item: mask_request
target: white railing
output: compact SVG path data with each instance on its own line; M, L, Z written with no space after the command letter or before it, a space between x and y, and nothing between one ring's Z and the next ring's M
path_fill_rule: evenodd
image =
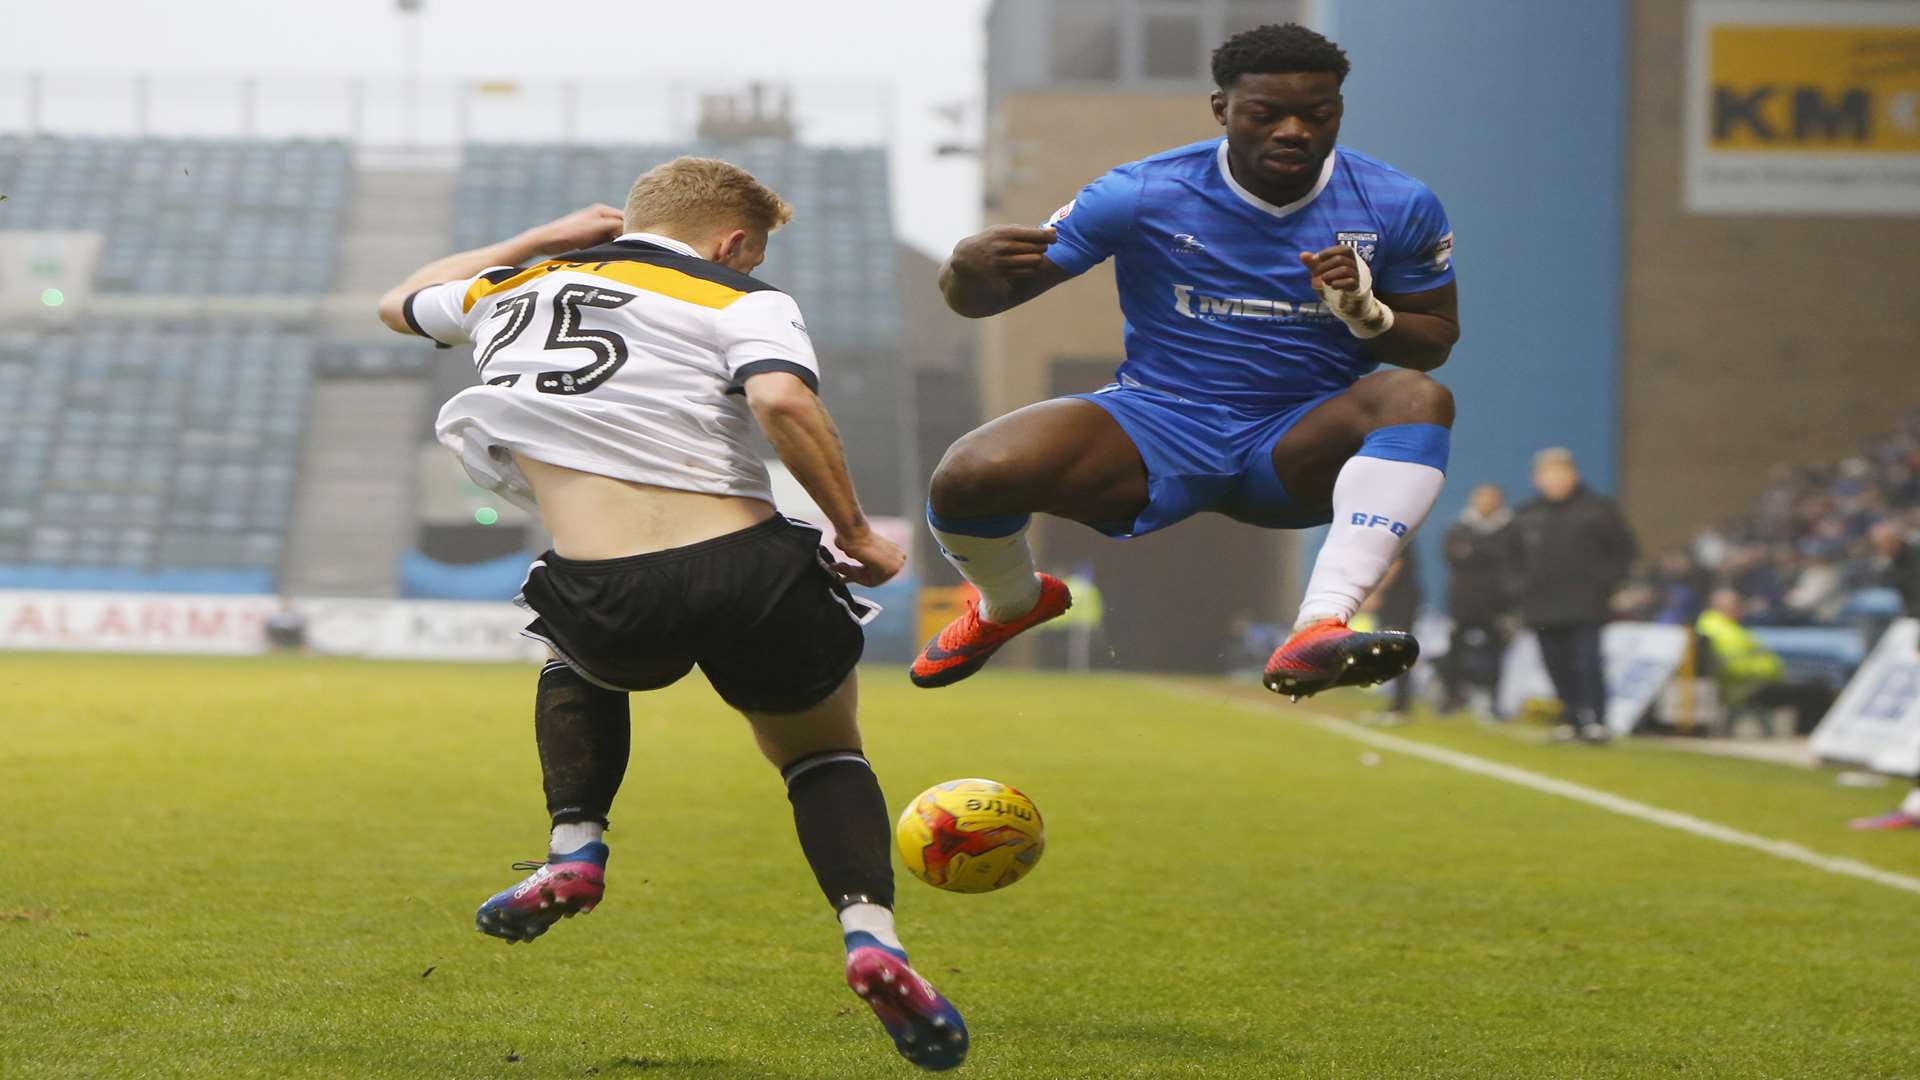
M689 140L698 134L704 100L719 94L744 98L742 82L684 79L654 81L462 80L359 77L133 74L32 71L0 73L0 133L30 134L344 138L370 149L444 149L470 141L622 143ZM890 89L878 83L782 83L767 94L768 103L791 102L791 120L800 140L811 145L872 145L890 142Z

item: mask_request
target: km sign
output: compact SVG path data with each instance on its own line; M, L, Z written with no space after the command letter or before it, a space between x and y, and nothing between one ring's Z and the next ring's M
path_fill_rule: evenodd
M1766 85L1748 90L1720 84L1713 89L1712 136L1717 143L1732 140L1744 133L1761 142L1848 141L1864 145L1872 141L1873 101L1868 90L1857 88L1832 91L1816 86L1789 87ZM1910 95L1903 101L1905 126L1912 128L1915 99Z

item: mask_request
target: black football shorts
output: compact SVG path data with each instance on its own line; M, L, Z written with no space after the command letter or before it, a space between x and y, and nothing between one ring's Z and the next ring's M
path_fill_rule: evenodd
M671 686L697 665L725 701L737 709L765 712L798 712L818 704L836 690L861 657L864 645L863 625L879 608L852 595L833 572L819 530L777 515L753 527L688 546L613 560L575 561L548 552L533 563L518 601L537 615L524 634L544 643L587 680L612 690L643 691Z

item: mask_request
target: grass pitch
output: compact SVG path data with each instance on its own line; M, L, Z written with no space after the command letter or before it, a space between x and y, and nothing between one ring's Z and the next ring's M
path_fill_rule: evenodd
M838 1078L914 1075L840 980L838 934L799 854L779 779L701 680L635 700L635 756L615 816L608 902L530 945L510 947L471 930L477 902L518 877L507 863L539 855L545 840L531 730L532 669L314 661L12 656L0 660L0 1075L23 1076ZM980 774L1023 787L1047 814L1049 850L1032 877L1004 893L954 897L901 877L901 928L918 964L963 1008L974 1034L974 1056L959 1075L982 1077L1892 1077L1920 1073L1911 1002L1919 898L1392 753L1367 766L1362 746L1298 722L1278 701L1217 685L994 672L948 691L915 691L898 671L866 672L868 747L894 807L933 781ZM1886 808L1891 792L1839 790L1822 774L1638 747L1537 746L1457 721L1406 728L1403 733L1903 873L1920 873L1920 835L1848 835L1844 818Z

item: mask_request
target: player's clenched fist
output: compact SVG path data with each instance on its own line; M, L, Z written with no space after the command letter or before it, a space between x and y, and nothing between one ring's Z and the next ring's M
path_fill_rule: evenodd
M1361 282L1359 266L1360 262L1353 248L1346 245L1336 245L1316 253L1302 253L1300 258L1313 275L1313 285L1317 292L1324 288L1346 291L1358 291Z
M869 587L881 585L898 574L905 564L907 555L897 544L875 532L869 530L856 535L837 535L833 543L847 556L847 560L835 563L834 570L845 582Z
M950 262L956 272L970 276L1013 277L1033 274L1041 268L1045 251L1055 240L1055 229L1000 224L962 240L954 249Z
M1337 245L1315 253L1301 252L1298 258L1310 270L1312 286L1334 316L1342 321L1356 337L1365 339L1380 336L1393 326L1393 311L1376 298L1372 289L1372 276L1367 263L1349 246Z

